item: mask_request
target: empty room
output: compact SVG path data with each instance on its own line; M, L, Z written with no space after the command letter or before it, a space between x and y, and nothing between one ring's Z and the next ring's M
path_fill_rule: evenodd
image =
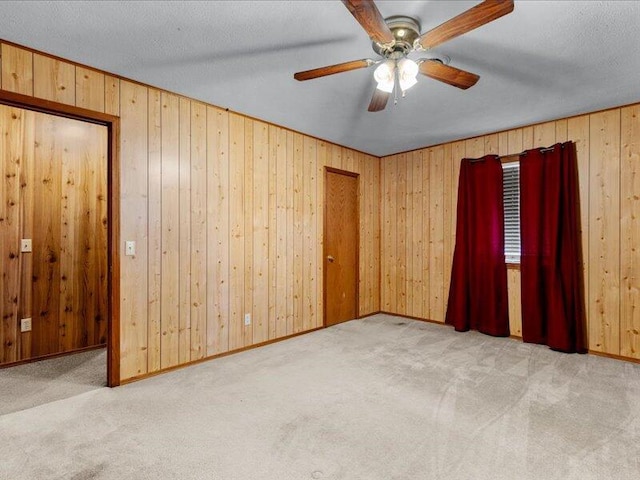
M77 1L0 1L0 480L277 479L505 479L640 479L640 1L433 0Z

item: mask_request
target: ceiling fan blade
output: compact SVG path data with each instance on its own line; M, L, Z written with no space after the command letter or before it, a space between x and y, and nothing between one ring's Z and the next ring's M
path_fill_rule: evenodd
M375 87L371 101L368 108L368 111L373 112L381 111L385 109L389 96L390 98L390 93L382 91Z
M478 75L444 64L436 60L427 60L420 63L419 68L420 72L424 75L456 87L462 89L467 89L474 85L480 78Z
M381 44L385 44L394 41L394 37L375 4L372 0L342 0L345 5L367 33L372 40Z
M376 63L370 59L359 60L351 61L338 64L295 73L294 78L299 81L303 81L353 70L368 67Z
M418 40L419 44L425 49L430 49L444 42L473 30L513 11L514 7L514 0L486 0L479 4L425 33Z

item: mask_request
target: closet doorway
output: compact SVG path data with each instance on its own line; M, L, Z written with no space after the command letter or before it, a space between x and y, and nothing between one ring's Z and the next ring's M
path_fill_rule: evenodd
M329 326L358 318L359 251L359 175L326 167L325 178L324 253L324 325Z
M104 377L109 385L118 384L118 369L114 362L113 322L111 238L114 234L111 211L113 188L109 180L113 170L111 163L114 122L86 119L81 116L13 102L0 104L0 273L2 280L0 310L0 368L77 352L110 347L104 355Z

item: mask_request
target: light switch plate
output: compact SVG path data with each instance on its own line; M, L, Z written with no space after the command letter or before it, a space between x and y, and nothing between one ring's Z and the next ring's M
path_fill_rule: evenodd
M21 253L27 253L32 252L32 239L22 239L21 242Z
M135 256L136 252L136 242L134 241L126 241L125 244L125 255L128 256Z
M32 319L30 318L24 318L22 319L21 320L21 332L28 332L32 330Z

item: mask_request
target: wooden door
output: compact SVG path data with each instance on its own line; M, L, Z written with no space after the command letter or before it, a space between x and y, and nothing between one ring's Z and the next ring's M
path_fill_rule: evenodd
M325 327L357 318L358 312L359 230L358 175L350 173L327 168L325 180L324 260Z
M3 174L2 203L10 207L9 211L0 210L0 232L2 237L0 269L4 302L0 306L3 321L0 327L1 352L0 363L8 363L105 344L107 328L107 186L108 132L106 126L0 105L1 132L4 141L0 143L0 170ZM32 331L21 332L20 323L22 318L31 318ZM31 251L21 251L19 239L32 239Z

